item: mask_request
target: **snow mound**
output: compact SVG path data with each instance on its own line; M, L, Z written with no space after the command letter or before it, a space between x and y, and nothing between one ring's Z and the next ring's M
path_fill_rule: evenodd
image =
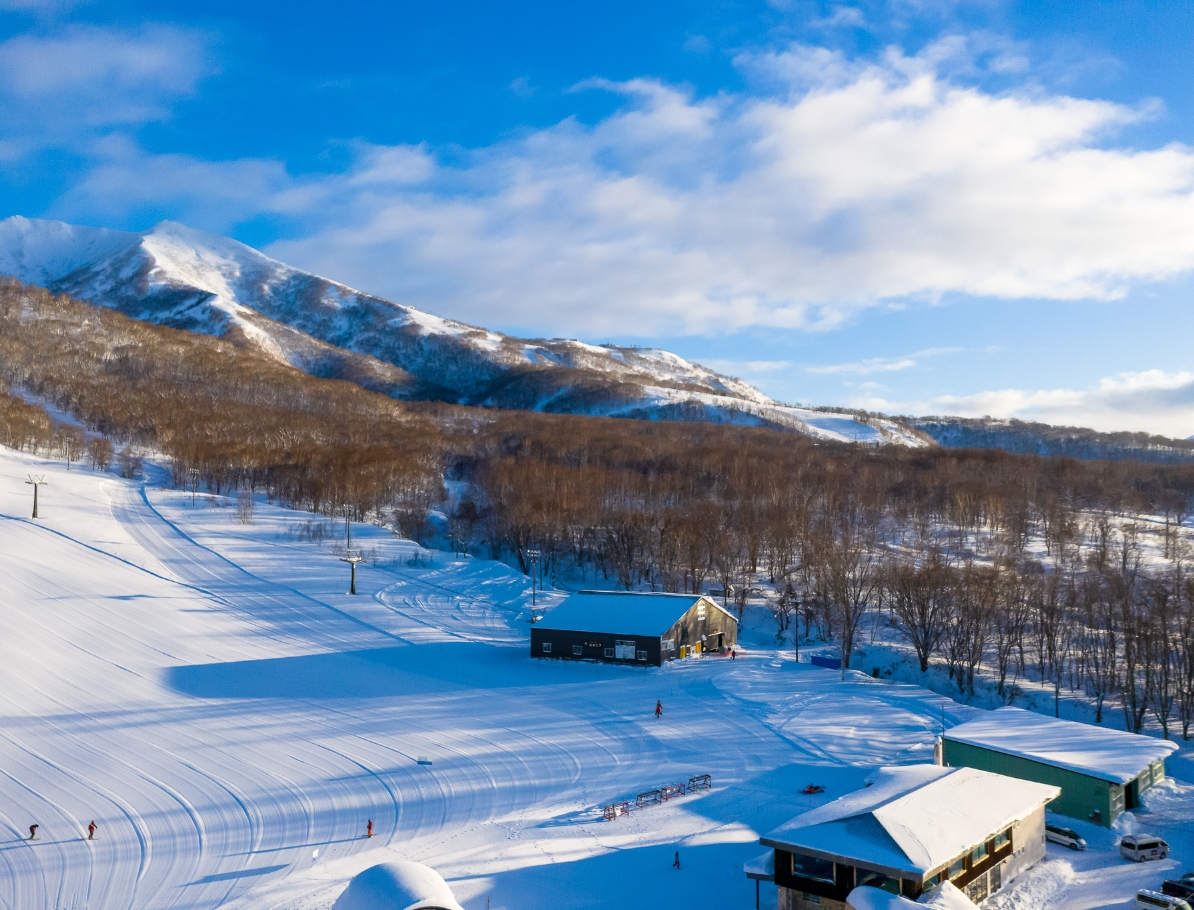
M908 910L912 908L928 906L940 910L973 910L976 906L966 895L950 882L945 882L916 901L869 886L858 887L851 891L847 899L848 905L855 910Z
M333 906L332 910L462 910L443 878L431 868L420 863L407 861L393 861L376 865L355 876Z

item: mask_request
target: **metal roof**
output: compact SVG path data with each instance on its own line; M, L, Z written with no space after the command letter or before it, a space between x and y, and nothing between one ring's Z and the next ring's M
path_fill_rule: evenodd
M1088 724L1052 718L1014 707L1002 707L978 719L960 724L944 733L945 739L1054 766L1113 783L1126 784L1148 768L1153 761L1162 760L1179 748L1174 743L1148 736L1109 729Z
M706 595L628 592L582 591L571 595L546 614L545 618L536 624L536 628L552 630L634 635L660 637L700 600L704 599L709 606L731 621L736 622L736 618Z

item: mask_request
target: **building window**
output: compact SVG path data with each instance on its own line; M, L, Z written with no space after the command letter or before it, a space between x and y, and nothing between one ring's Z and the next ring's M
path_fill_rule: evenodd
M542 653L552 653L552 642L543 642L541 645L541 649Z
M614 658L615 654L615 649L607 647L604 650L604 657L609 658Z
M891 878L883 873L858 869L857 874L857 886L870 886L894 895L899 895L901 890L901 884L899 880Z
M647 651L643 650L637 650L637 660L642 661L647 661Z
M948 878L951 880L960 876L965 873L965 857L961 857L951 864L948 870Z
M572 645L572 652L573 656L583 656L583 646L579 645Z
M636 642L632 640L616 640L614 652L606 655L620 659L633 660L635 656Z
M793 875L809 879L831 883L835 883L834 872L834 865L832 861L799 854L793 854L792 862L793 866Z
M706 605L702 602L698 604L697 611L697 619L702 620L706 619Z
M661 640L661 649L666 652L671 652L675 650L675 640L666 638Z
M983 844L971 850L971 861L973 865L980 862L988 855L987 845Z
M998 851L1009 843L1011 838L1010 839L1011 828L996 835L994 839L994 850Z

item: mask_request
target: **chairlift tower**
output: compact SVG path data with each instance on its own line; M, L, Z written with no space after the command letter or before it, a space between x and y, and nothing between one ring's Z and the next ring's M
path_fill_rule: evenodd
M536 582L536 576L538 575L541 552L539 549L529 549L527 552L528 559L534 564L535 570L531 577L532 583L532 615L536 604L535 590Z
M197 486L200 473L199 468L189 468L187 472L191 481L192 491L192 505L194 506L196 503Z
M355 556L349 555L339 560L349 563L351 567L351 574L350 595L356 595L356 574L357 564L363 561L363 557L359 555Z
M34 487L34 497L32 514L32 518L36 520L39 516L38 511L38 486L48 484L44 479L44 475L38 475L28 474L29 479L25 483Z

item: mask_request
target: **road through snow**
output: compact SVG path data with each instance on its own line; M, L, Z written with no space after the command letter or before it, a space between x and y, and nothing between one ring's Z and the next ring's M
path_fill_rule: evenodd
M354 542L372 555L360 571L357 598L345 594L347 570L328 541L307 533L320 518L258 504L253 524L243 526L221 500L141 485L0 450L0 618L0 906L12 910L103 910L236 907L263 910L327 910L352 873L395 855L429 863L446 875L466 908L657 907L671 905L678 892L695 908L753 907L754 891L740 865L759 851L757 836L796 813L856 787L877 763L922 759L940 724L943 699L921 689L826 673L761 649L732 662L708 658L651 670L536 661L527 657L527 579L501 564L429 553L378 528L354 526ZM712 773L715 790L605 824L599 804L696 773ZM40 521L26 519L25 473L46 473ZM810 781L826 786L825 796L798 795ZM91 818L99 823L99 840L84 839ZM970 710L947 702L951 723ZM686 858L682 872L670 868L675 849ZM657 698L665 704L662 720L650 714ZM22 839L36 821L39 840Z

